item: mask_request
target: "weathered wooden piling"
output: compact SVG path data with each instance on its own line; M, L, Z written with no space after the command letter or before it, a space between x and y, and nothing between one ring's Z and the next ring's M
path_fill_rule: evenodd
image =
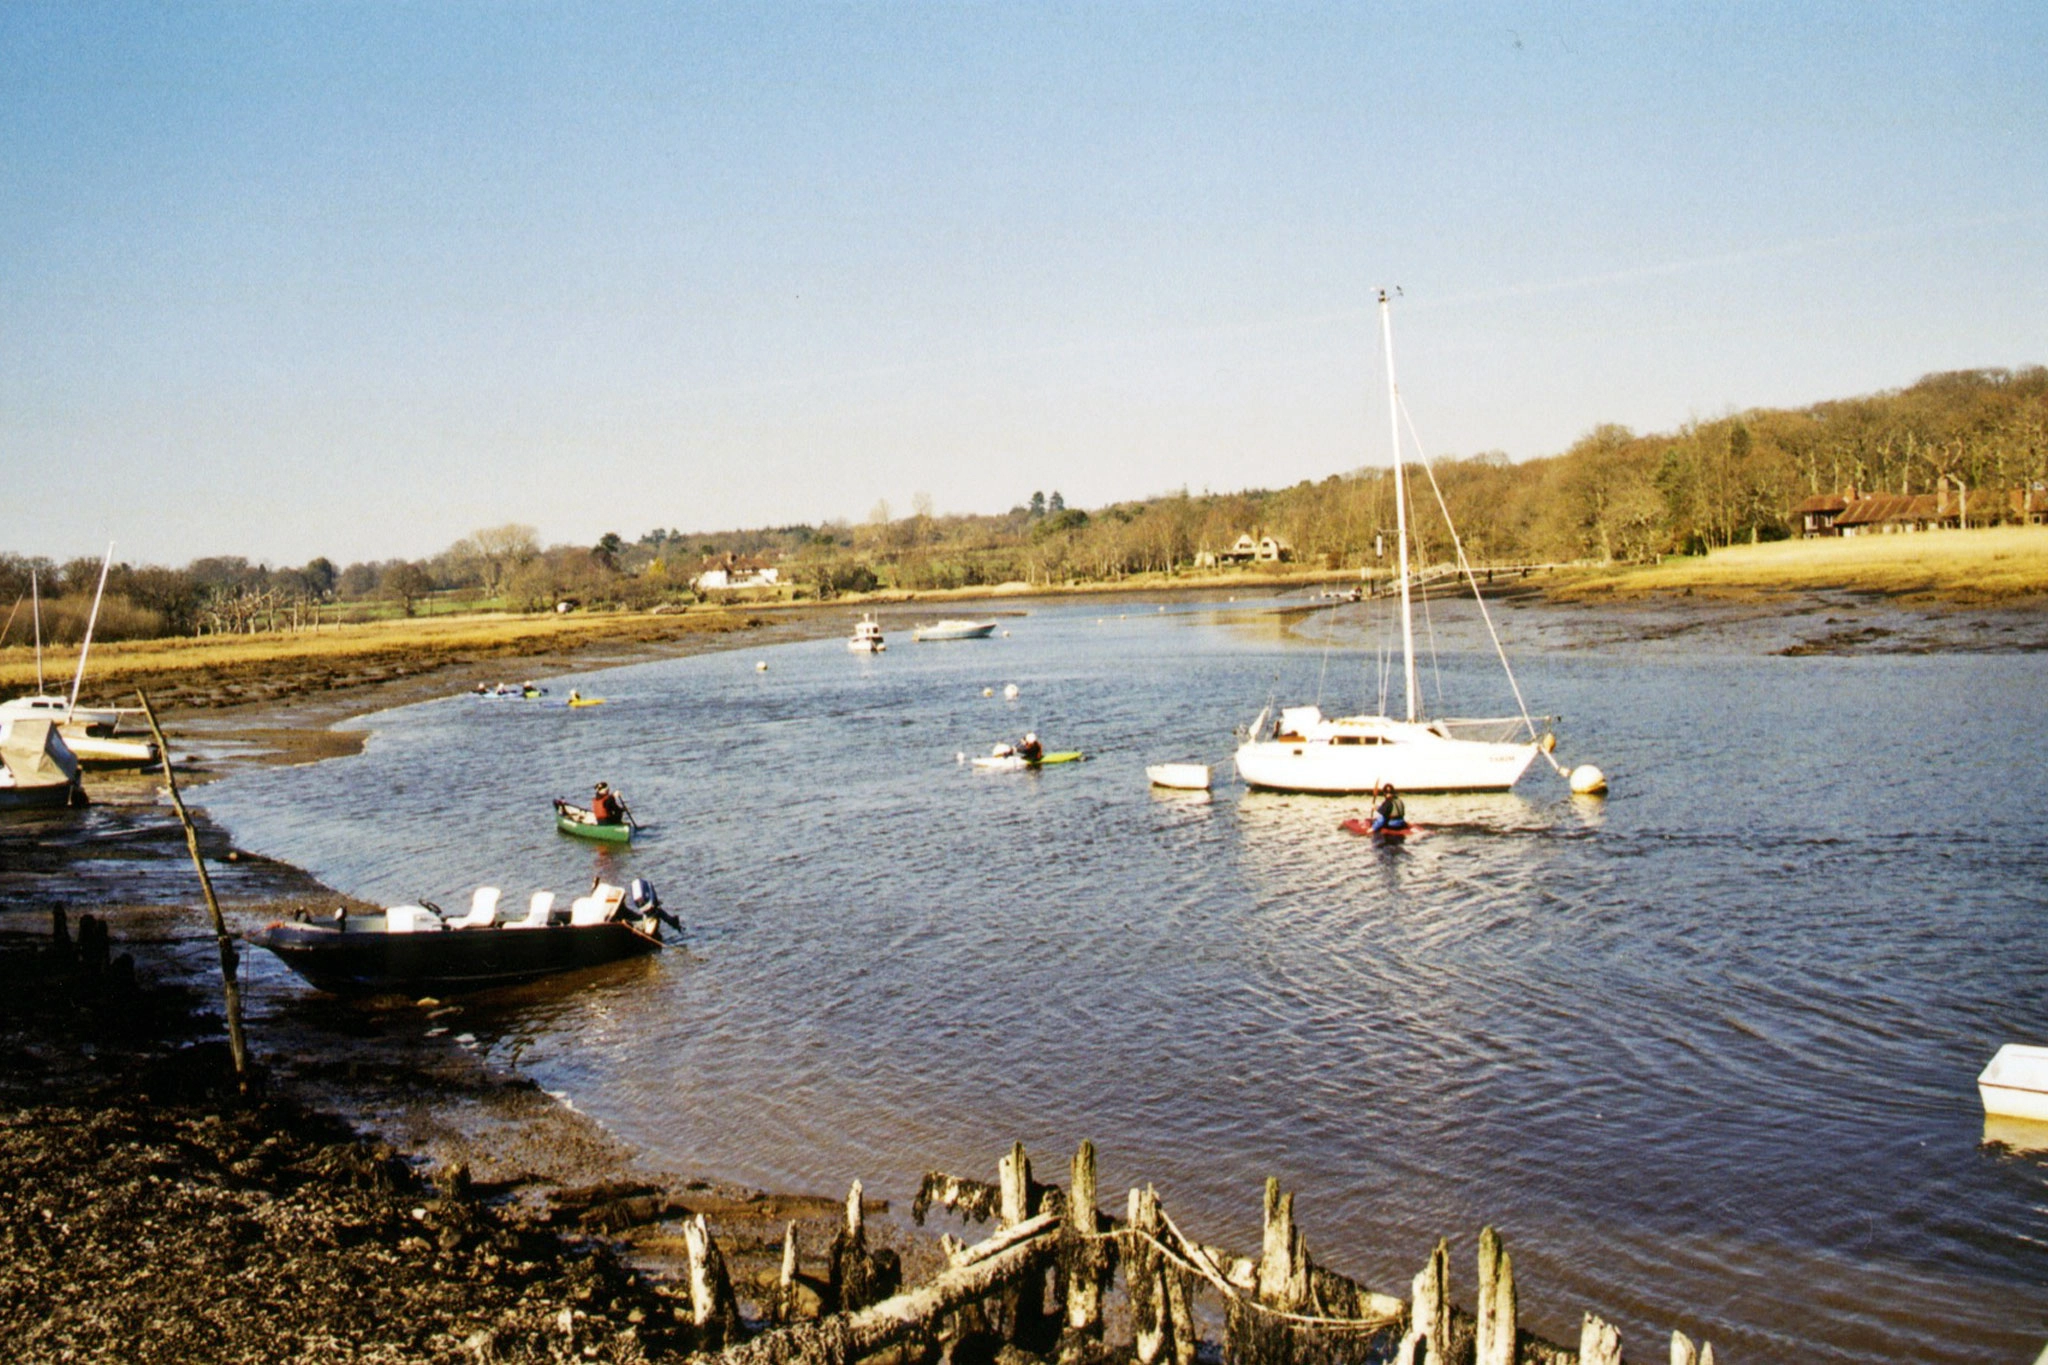
M1623 1365L1619 1331L1589 1311L1583 1317L1579 1348L1579 1365Z
M1102 1306L1116 1268L1110 1242L1104 1238L1097 1191L1095 1149L1092 1142L1083 1141L1071 1163L1071 1180L1065 1205L1059 1254L1057 1292L1065 1304L1065 1321L1059 1347L1059 1359L1069 1365L1086 1358L1102 1340Z
M729 1342L738 1340L742 1325L737 1303L722 1256L711 1237L704 1217L700 1212L684 1224L693 1320L700 1350L718 1350Z
M1517 1312L1516 1293L1511 1262L1496 1230L1488 1225L1481 1230L1478 1248L1478 1296L1474 1365L1517 1365Z
M1295 1215L1295 1198L1270 1179L1265 1186L1261 1245L1256 1259L1195 1242L1183 1235L1150 1186L1131 1189L1123 1226L1098 1208L1094 1146L1084 1142L1074 1156L1067 1191L1037 1185L1021 1143L1003 1157L994 1184L931 1173L912 1204L916 1218L935 1203L971 1218L995 1218L993 1235L970 1247L943 1237L947 1268L926 1286L899 1293L866 1247L859 1182L854 1183L833 1252L831 1291L841 1310L815 1322L793 1323L797 1266L795 1227L786 1229L780 1280L767 1316L783 1326L737 1347L738 1318L716 1286L724 1271L699 1217L692 1225L692 1304L705 1350L724 1342L727 1365L876 1365L909 1365L933 1359L944 1339L957 1359L984 1359L1002 1346L1076 1365L1102 1358L1106 1298L1122 1270L1137 1365L1194 1365L1201 1343L1194 1303L1199 1292L1218 1295L1227 1313L1223 1359L1235 1365L1623 1365L1619 1333L1595 1315L1585 1314L1576 1351L1521 1331L1514 1266L1496 1229L1480 1230L1475 1314L1454 1305L1447 1242L1439 1239L1412 1285L1409 1302L1374 1292L1315 1264ZM1672 1333L1671 1365L1714 1365L1713 1349ZM1047 1276L1056 1269L1053 1305L1046 1305Z

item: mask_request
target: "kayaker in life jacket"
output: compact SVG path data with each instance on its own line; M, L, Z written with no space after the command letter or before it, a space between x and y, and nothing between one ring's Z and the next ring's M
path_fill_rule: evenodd
M1376 800L1371 828L1376 833L1385 830L1405 830L1407 826L1404 804L1393 785L1389 783L1381 787L1376 787L1374 793Z
M599 824L618 824L623 822L623 802L609 787L606 782L596 782L590 810L593 821Z
M1042 760L1044 751L1034 731L1025 735L1023 740L1015 749L1016 754L1029 764L1036 764Z

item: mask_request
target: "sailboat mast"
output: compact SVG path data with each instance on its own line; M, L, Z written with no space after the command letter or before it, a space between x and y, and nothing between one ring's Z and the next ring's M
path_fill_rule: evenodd
M40 613L38 580L36 572L31 570L32 614L34 623L37 676L37 696L45 695L46 691L43 668L43 656L40 629Z
M72 687L65 712L65 720L69 720L76 706L93 634L109 571L114 546L111 542L102 567Z
M1401 604L1402 638L1407 720L1412 723L1418 719L1418 684L1414 657L1406 511L1405 483L1400 452L1398 390L1395 375L1388 291L1379 291L1379 306L1386 371L1397 520L1398 567Z

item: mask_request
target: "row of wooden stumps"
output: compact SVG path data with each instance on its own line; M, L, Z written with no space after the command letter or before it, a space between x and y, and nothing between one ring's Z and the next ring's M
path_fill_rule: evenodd
M1314 1263L1293 1217L1293 1196L1266 1182L1263 1245L1255 1258L1194 1242L1177 1227L1150 1187L1130 1190L1121 1221L1098 1210L1093 1144L1084 1143L1074 1158L1068 1190L1036 1183L1021 1143L1001 1161L996 1184L937 1174L927 1176L911 1210L917 1222L934 1206L979 1223L995 1218L993 1234L973 1245L942 1237L947 1266L923 1286L900 1288L893 1255L868 1251L857 1182L830 1252L823 1317L792 1321L800 1270L794 1223L785 1235L779 1287L768 1298L763 1329L749 1338L720 1256L700 1216L686 1227L692 1312L702 1350L722 1350L726 1365L849 1365L870 1358L892 1365L979 1365L1023 1355L1070 1365L1134 1358L1138 1365L1195 1365L1203 1343L1199 1302L1222 1301L1222 1358L1243 1365L1623 1365L1617 1329L1588 1312L1576 1350L1538 1338L1517 1324L1517 1291L1510 1257L1491 1227L1479 1236L1477 1312L1467 1313L1452 1303L1447 1243L1440 1240L1405 1300L1373 1292ZM1105 1322L1119 1271L1129 1343L1106 1341ZM1714 1352L1673 1332L1671 1365L1713 1365Z

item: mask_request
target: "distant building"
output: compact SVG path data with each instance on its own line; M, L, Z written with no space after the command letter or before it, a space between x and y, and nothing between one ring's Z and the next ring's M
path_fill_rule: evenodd
M2036 483L2012 490L2009 496L2009 506L2012 516L2023 525L2048 525L2048 485Z
M1961 526L1964 504L1962 494L1953 495L1945 480L1934 494L1861 494L1853 487L1838 495L1818 495L1805 500L1792 509L1801 519L1802 537L1903 533Z
M729 554L708 557L691 584L694 591L701 593L713 591L777 586L779 582L779 570L764 559Z
M1290 562L1293 558L1293 548L1285 541L1270 535L1259 537L1247 533L1241 535L1231 547L1219 554L1207 556L1210 562L1225 565L1248 565L1256 562L1279 563Z

